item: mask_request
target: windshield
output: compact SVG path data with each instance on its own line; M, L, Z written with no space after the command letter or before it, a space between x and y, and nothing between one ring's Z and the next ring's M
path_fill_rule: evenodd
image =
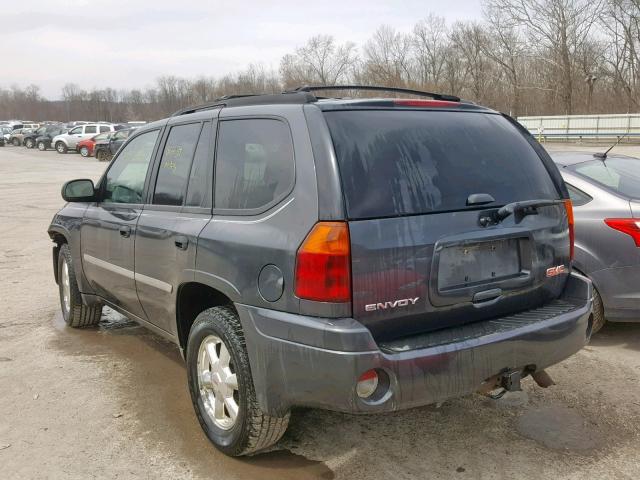
M614 157L605 159L607 161L595 160L578 164L573 167L576 172L588 178L601 185L627 197L636 199L640 198L640 160L632 158L624 158Z
M483 193L490 194L496 201L491 206L503 205L515 201L537 199L558 199L558 193L550 176L536 152L517 129L500 115L466 112L387 110L344 111L325 112L337 157L349 218L356 219L408 215L467 209L467 198L472 194Z

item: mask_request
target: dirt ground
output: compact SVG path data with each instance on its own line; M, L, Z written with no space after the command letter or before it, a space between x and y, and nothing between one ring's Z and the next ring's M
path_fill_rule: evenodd
M66 478L242 479L361 479L448 479L638 479L640 470L640 324L608 324L580 353L548 370L558 385L545 390L525 379L523 393L509 394L497 402L477 395L389 415L352 416L310 409L294 410L288 432L273 452L242 460L225 458L208 443L197 424L188 395L184 365L176 347L110 311L97 329L73 330L65 327L59 313L57 288L53 280L50 242L45 230L53 214L63 203L59 191L64 180L83 177L97 179L106 165L74 154L62 155L8 146L0 149L0 222L3 243L0 260L0 479ZM619 151L640 156L640 148L620 147Z

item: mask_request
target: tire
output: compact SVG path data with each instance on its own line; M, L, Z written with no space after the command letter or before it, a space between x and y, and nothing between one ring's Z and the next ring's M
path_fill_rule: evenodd
M105 158L106 153L102 150L100 150L95 153L97 161L103 161L107 160Z
M20 146L20 140L16 138L15 137L12 141L12 144L17 147Z
M66 154L68 150L67 146L64 143L60 141L56 143L55 147L56 151L60 154Z
M46 144L44 142L40 141L39 143L38 141L37 147L39 151L46 151Z
M89 151L88 147L84 146L83 145L80 149L80 153L82 157L89 157Z
M101 318L102 310L102 305L98 304L93 306L84 305L81 295L78 289L73 262L70 250L67 244L63 244L60 249L58 256L58 281L61 307L64 320L71 327L77 328L90 326L98 324Z
M230 456L241 456L255 453L272 445L280 439L286 430L289 422L289 411L282 417L274 417L264 414L257 403L243 332L237 314L232 307L222 306L208 309L199 314L191 328L187 346L187 363L189 388L196 415L204 432L217 449ZM235 375L237 389L233 388L233 379L230 384L225 380L217 382L217 387L213 382L204 380L211 369L211 360L214 356L217 364L225 365L224 358L228 358L227 366L215 371L216 375ZM219 396L224 394L224 401L220 400L221 415L217 419L213 414L216 405L214 387ZM237 407L237 415L234 419L230 412ZM222 352L223 347L229 353L225 356ZM215 354L208 354L213 347ZM210 406L210 413L206 410Z
M26 140L24 146L29 149L33 149L35 146L35 141L32 139L30 138Z
M594 286L593 293L593 314L592 331L592 335L598 332L605 325L606 321L604 314L604 309L602 300L598 291Z

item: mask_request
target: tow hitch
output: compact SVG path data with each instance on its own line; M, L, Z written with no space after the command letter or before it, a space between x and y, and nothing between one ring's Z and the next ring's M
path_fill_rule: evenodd
M509 391L521 391L521 380L523 377L523 370L507 370L486 380L478 392L491 398L496 400L501 398ZM544 369L530 374L534 380L541 388L547 388L555 383ZM524 371L524 376L528 375L528 371Z

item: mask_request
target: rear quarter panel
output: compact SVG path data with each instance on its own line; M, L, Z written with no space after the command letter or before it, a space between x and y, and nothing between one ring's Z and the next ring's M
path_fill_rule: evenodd
M293 140L295 163L295 183L289 195L277 204L265 211L249 215L233 215L213 209L213 217L200 234L198 241L195 279L223 292L235 302L296 313L300 311L300 301L294 294L294 269L297 249L318 219L317 189L313 154L302 106L298 105L268 106L238 107L222 111L218 120L237 118L275 117L285 121L289 126ZM274 265L282 271L284 280L284 293L278 300L270 302L263 298L258 288L258 278L265 265Z

